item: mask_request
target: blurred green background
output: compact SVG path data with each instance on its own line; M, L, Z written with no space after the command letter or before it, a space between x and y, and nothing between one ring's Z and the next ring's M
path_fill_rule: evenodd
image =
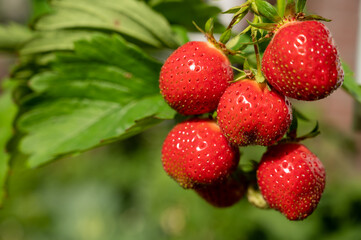
M309 218L300 222L290 222L277 211L256 209L244 199L233 207L225 209L216 209L206 203L191 190L183 190L163 172L160 160L160 152L163 139L175 123L170 120L135 137L84 153L76 157L64 159L37 169L29 170L22 167L22 159L18 159L8 183L8 195L0 212L0 240L80 240L187 239L191 240L236 239L282 239L345 239L356 240L361 239L361 184L360 133L352 129L352 101L340 90L335 95L316 104L294 102L296 106L310 118L319 120L322 134L315 138L304 142L311 150L317 154L326 167L327 173L326 189L317 209ZM0 23L12 20L22 23L46 10L42 1L0 0ZM250 159L258 160L264 151L263 147L249 147L242 149L241 165L247 165ZM0 55L0 77L6 76L14 57L7 55ZM337 113L338 106L330 103L341 102L341 108L349 109L348 114ZM312 128L314 122L302 124L301 129L308 130Z

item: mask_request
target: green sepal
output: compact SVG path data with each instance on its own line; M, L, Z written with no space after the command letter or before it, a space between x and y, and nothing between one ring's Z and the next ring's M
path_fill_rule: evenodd
M245 45L244 43L245 41L248 42L250 41L250 37L247 35L243 35L245 34L240 33L229 40L226 44L227 49L230 49L234 51L241 51L245 49L248 45Z
M209 18L205 24L205 32L211 35L213 35L214 25L214 18L210 18L210 20Z
M240 9L241 10L237 12L233 17L227 28L231 28L243 19L247 14L249 10L249 7L244 8Z
M279 16L275 7L266 1L264 0L255 0L255 4L257 8L256 10L257 10L256 14L259 15L260 15L274 22L277 22L281 20L281 17ZM255 7L251 8L254 9L254 8Z
M253 1L251 4L251 9L255 15L260 15L258 8L255 2Z
M298 137L297 137L296 133L297 129L292 131L294 132L293 133L289 135L290 134L287 134L287 138L281 140L280 142L299 142L308 139L313 138L317 136L321 133L319 129L319 125L318 121L317 121L313 129L308 133L302 136ZM291 124L292 126L292 123Z
M351 69L346 63L342 61L342 67L344 71L344 81L342 86L343 90L344 90L357 101L360 103L361 103L361 85L358 84L355 78L354 74Z
M296 7L295 2L289 2L286 7L285 14L286 18L288 16L295 16L296 12Z
M246 46L262 43L268 39L270 38L268 36L264 36L266 37L258 38L260 39L254 42L243 42L242 45L243 45L242 48L245 48ZM239 49L242 50L244 49Z
M256 74L255 77L257 83L264 83L265 81L265 76L264 78L263 74Z
M249 7L250 3L248 2L245 3L239 6L233 7L229 9L222 13L226 14L230 13L237 14L244 12L244 11L249 9Z
M318 15L308 15L306 16L302 19L307 20L314 20L321 21L330 22L333 20L328 19Z
M286 4L286 0L277 0L277 5L278 15L281 17L283 17L285 13Z
M226 14L234 14L238 12L242 7L241 6L237 6L235 7L234 7L223 12L221 13Z
M230 39L232 34L232 30L231 29L227 29L225 32L224 31L220 37L219 41L224 44L228 42Z
M287 138L294 139L297 137L298 121L297 110L294 108L292 108L292 114L293 116L291 124L287 132Z
M293 113L295 117L298 117L296 118L304 121L309 122L312 120L309 118L301 112L299 111L295 108L293 108Z
M245 59L243 66L243 69L246 70L251 70L250 63L249 65L248 59Z
M242 35L246 33L251 30L252 25L251 27L251 25L247 26L239 35Z
M309 133L302 136L296 139L299 141L301 141L306 139L315 137L320 134L319 125L318 121L317 121L315 126Z
M270 31L274 30L277 25L277 23L253 23L247 20L248 24L258 29L261 29L265 30Z
M306 3L307 0L297 0L296 8L296 12L299 13L303 12L305 7Z
M293 106L292 110L292 114L293 118L290 126L287 132L286 138L280 141L285 142L289 142L296 141L298 142L306 139L315 137L320 134L318 121L317 121L313 129L308 133L304 135L299 137L297 136L298 126L298 121L301 120L308 122L312 121L306 116L295 108Z

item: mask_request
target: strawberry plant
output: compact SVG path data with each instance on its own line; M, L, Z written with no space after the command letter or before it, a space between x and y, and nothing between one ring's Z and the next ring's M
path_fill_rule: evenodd
M340 53L325 22L329 20L317 15L310 15L305 12L306 0L277 1L277 8L265 0L250 0L223 13L232 15L232 20L224 27L216 20L221 11L200 1L70 0L52 0L49 6L50 10L33 19L29 29L16 25L0 26L0 50L18 53L18 61L5 81L0 101L0 113L6 116L0 124L0 145L3 149L0 155L0 173L1 201L6 200L6 182L12 167L25 158L27 167L36 168L65 157L73 156L94 148L132 137L167 120L175 126L164 139L159 166L184 189L191 189L207 202L216 207L229 207L246 198L256 207L277 209L290 220L303 220L315 211L325 187L327 174L323 164L301 141L320 135L318 124L307 133L300 134L298 121L307 119L297 108L297 101L314 101L325 98L341 87L357 101L361 103L361 88L355 81L349 68L340 62ZM261 159L250 162L250 170L241 165L243 150L251 145L263 146L266 152ZM194 41L188 37L188 31L199 31L205 41ZM246 22L245 16L249 17L245 29L235 30L238 22Z

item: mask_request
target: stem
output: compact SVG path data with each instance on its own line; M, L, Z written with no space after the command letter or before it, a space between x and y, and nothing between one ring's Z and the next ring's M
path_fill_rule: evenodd
M257 67L256 81L259 83L260 83L264 82L265 78L263 76L261 68L261 60L260 56L259 47L257 39L257 29L253 27L251 27L251 35L255 53L256 57ZM255 16L253 23L258 23L259 21L259 17Z
M257 67L256 81L260 83L264 81L264 79L261 68L261 61L260 56L258 43L256 42L257 40L254 33L256 31L252 31L252 41L255 42L254 45L254 49L256 57Z
M254 45L254 49L256 57L257 65L257 75L262 74L261 69L261 63L259 51L259 47L257 42L256 42L257 40L253 33L252 34L252 41L257 43L252 44Z

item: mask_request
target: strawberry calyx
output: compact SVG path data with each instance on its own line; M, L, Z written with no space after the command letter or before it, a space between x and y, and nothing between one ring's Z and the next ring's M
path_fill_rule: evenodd
M261 209L270 209L270 207L266 201L258 188L256 189L257 188L253 185L249 185L247 189L247 193L246 194L248 202L254 206Z
M269 32L266 36L267 39L272 36L281 28L285 25L293 22L300 21L308 21L312 20L329 22L331 20L315 14L307 15L303 12L306 2L305 0L298 0L296 4L294 1L290 1L289 0L284 10L283 8L277 10L270 4L264 0L253 0L251 6L251 10L256 16L263 17L267 18L271 22L262 22L256 23L248 21L249 25L255 28L268 31Z
M239 51L235 51L228 48L227 47L225 43L222 43L228 41L231 35L231 31L225 32L221 35L221 37L220 41L217 41L214 36L213 32L214 24L214 20L215 19L211 18L206 22L205 27L205 31L201 28L193 21L194 26L206 37L207 41L224 54L227 55L235 55L240 53ZM228 34L227 35L227 36L224 35Z

